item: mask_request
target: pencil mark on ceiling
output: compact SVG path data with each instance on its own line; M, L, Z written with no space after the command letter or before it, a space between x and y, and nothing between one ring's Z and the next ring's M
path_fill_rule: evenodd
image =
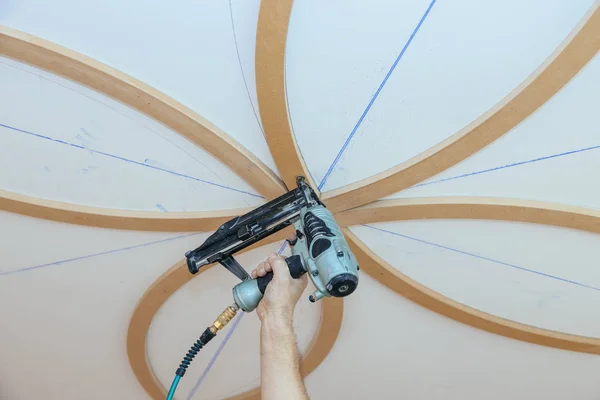
M151 132L169 143L181 151L201 165L210 171L213 175L219 179L223 179L217 174L208 168L201 160L197 158L185 149L168 139L160 133L142 122L135 119L115 108L105 103L86 94L53 80L41 75L13 65L0 61L0 64L7 66L31 75L36 76L41 80L44 80L87 98L119 114L129 120L142 126ZM87 133L84 128L80 128L83 132Z
M94 138L94 135L93 135L85 129L82 126L80 129L83 134L88 137L92 139Z
M92 258L104 255L111 254L134 249L141 248L153 245L201 234L203 232L197 232L159 240L125 247L106 251L63 260L53 262L9 271L0 272L0 276L10 275L22 272L30 271L42 268L64 264L80 260Z
M575 281L563 278L531 269L519 266L519 265L509 263L461 250L421 239L388 230L369 225L361 225L368 228L385 233L414 241L441 249L468 256L493 263L513 268L522 271L527 272L559 281L597 291L600 291L600 288L599 288Z
M77 134L75 138L76 140L80 142L81 146L87 150L88 150L88 153L93 154L93 152L89 149L91 145L93 145L94 144L92 140L87 137L83 137L85 136L81 134ZM80 129L83 130L83 128Z
M241 312L235 319L232 326L227 333L225 337L219 346L206 367L203 372L198 379L188 395L187 400L191 400L193 398L200 386L202 384L226 345L233 334L245 313Z
M242 317L245 313L240 313L236 318L231 328L212 357L210 361L205 369L198 379L194 386L188 395L187 400L191 400L196 393L198 389L203 382L210 371L223 350L225 346L233 334L237 327ZM282 244L277 253L281 255L287 244L287 240L283 240Z
M143 160L144 164L154 166L160 168L167 168L167 166L156 160L155 160L147 158Z
M157 208L163 212L168 212L168 210L161 204L157 203L156 206Z
M405 189L406 190L414 188L436 184L440 183L464 178L487 173L509 168L552 159L599 149L600 149L600 145L593 146L555 154L540 157L532 159L499 166L467 173L459 175L427 182L424 182Z
M283 73L284 75L283 79L285 84L284 87L284 94L286 102L286 107L290 130L295 142L298 143L297 137L296 137L294 124L292 114L290 107L290 103L287 90L286 91L287 85L287 70L286 63L284 63ZM299 156L307 167L306 161L301 151L298 146L298 158ZM292 8L290 14L289 22L291 21L294 11L293 6ZM309 174L314 175L310 171L308 167L307 168Z
M399 54L392 65L381 83L374 94L360 117L347 138L324 176L318 186L318 189L321 190L347 147L357 131L376 100L392 74L419 30L437 0L432 0L427 9L423 15Z
M87 167L80 170L80 173L83 174L87 174L89 172L93 171L97 169L97 167L93 165L91 165Z
M188 179L213 186L233 191L255 197L260 198L265 198L258 194L257 194L234 188L188 175L167 169L144 163L101 151L90 149L84 146L64 141L14 127L0 123L0 127L4 127L4 128L29 135L35 137L51 141L55 143L66 145L71 147L89 151L94 154L102 155L110 158L119 160L156 170L168 173L172 175Z
M234 19L232 7L232 0L228 0L229 6L229 12L230 16L234 42L235 44L236 53L240 69L244 83L249 102L252 108L255 118L264 138L266 139L266 135L263 128L256 108L252 99L247 81L242 64L241 58L240 56L237 38L235 27Z

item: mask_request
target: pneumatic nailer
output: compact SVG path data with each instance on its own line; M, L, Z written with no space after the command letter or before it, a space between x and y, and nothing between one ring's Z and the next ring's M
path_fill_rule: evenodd
M218 262L243 281L233 288L233 304L225 309L212 326L206 329L187 354L177 371L167 399L172 398L177 384L198 351L210 340L234 317L238 310L250 312L257 308L273 275L272 271L263 277L252 279L246 271L233 257L236 253L293 224L296 232L296 238L292 244L292 256L285 259L292 277L297 279L307 272L316 290L309 297L310 302L315 302L325 297L344 297L353 293L358 284L358 263L333 216L302 177L297 177L296 188L244 215L236 217L220 226L200 247L186 253L187 264L190 273L196 274L202 266Z

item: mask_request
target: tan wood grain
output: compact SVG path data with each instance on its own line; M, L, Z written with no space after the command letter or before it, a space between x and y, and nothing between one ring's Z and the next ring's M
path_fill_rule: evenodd
M155 89L117 70L88 57L45 40L4 26L0 26L0 54L37 67L67 78L105 94L153 118L174 130L205 150L232 170L266 198L273 198L285 192L284 185L274 173L256 157L215 125L185 106Z
M180 232L212 231L233 217L247 213L250 209L239 209L193 212L152 212L111 209L78 205L37 198L7 191L0 190L0 209L6 211L37 218L79 225L106 228L143 231Z
M431 219L468 219L514 221L547 225L600 233L600 211L579 207L535 201L512 199L464 197L444 197L392 200L385 200L344 212L337 215L338 222L345 226L392 221ZM428 309L452 319L492 333L535 344L567 350L596 354L600 354L600 339L569 334L540 328L505 319L474 309L440 294L415 281L403 274L372 251L347 228L343 228L344 232L361 266L361 270L395 292Z
M256 39L255 69L258 101L261 118L267 141L278 170L288 188L296 187L295 180L297 175L305 176L309 184L316 190L317 186L313 180L303 159L290 124L285 86L285 54L288 26L293 3L293 0L261 0Z
M600 354L600 339L563 333L544 329L501 318L472 308L444 296L422 285L403 274L374 253L351 232L345 227L344 232L347 236L349 243L361 266L361 270L367 273L383 285L410 300L432 311L462 323L496 334L522 341L549 347L573 351L596 354Z
M147 358L147 334L155 314L169 297L189 281L215 265L215 264L204 267L197 275L190 275L185 260L181 260L162 275L150 286L142 296L136 307L130 320L127 336L127 351L130 364L133 371L140 384L154 400L163 400L166 396L167 392L156 377ZM322 315L320 324L316 333L308 347L307 351L302 360L301 368L303 376L310 374L325 358L333 346L340 330L343 316L343 303L341 299L322 299ZM292 231L291 227L271 236L245 250L248 251L273 242L284 240ZM260 398L260 387L227 399L245 400ZM207 321L208 326L212 321Z
M600 45L600 15L597 0L584 19L558 49L527 80L493 108L474 122L445 141L408 161L380 174L325 194L324 199L332 211L343 211L335 216L342 226L396 220L450 218L492 219L546 224L600 233L600 215L594 210L521 200L459 198L414 199L382 201L350 210L420 182L456 164L500 137L526 118L564 86L597 52ZM152 88L114 69L74 52L43 40L5 27L0 27L0 54L19 60L68 78L106 94L158 120L186 137L226 164L265 197L272 198L284 192L284 186L267 167L215 126L187 108ZM285 91L285 45L292 0L262 0L260 9L256 52L256 78L261 117L270 149L278 168L289 188L295 186L295 175L310 177L290 127ZM496 317L465 306L423 286L404 275L373 253L348 229L344 229L364 272L398 293L435 312L487 331L541 345L596 354L600 353L599 340L545 330ZM125 229L187 231L212 230L238 210L194 213L144 213L93 208L37 199L0 191L0 208L36 217L77 224ZM131 318L127 338L127 352L134 373L152 399L164 399L166 392L154 375L146 355L146 336L153 317L163 303L177 290L192 278L182 260L160 277L143 295ZM342 300L324 300L322 322L303 362L303 375L312 372L330 351L339 333L343 312ZM259 388L231 398L236 399L260 398ZM260 243L284 239L285 231Z
M519 86L492 108L470 124L445 140L422 153L394 167L373 176L323 194L323 200L333 212L357 207L393 194L436 175L467 158L507 133L533 113L564 86L593 58L600 48L600 2L596 1L576 27L548 59Z
M406 199L382 200L337 214L336 219L340 225L344 227L361 224L394 221L432 219L464 219L493 220L522 222L569 228L596 233L600 233L600 211L576 206L538 201L519 199L483 197L449 197L410 198Z

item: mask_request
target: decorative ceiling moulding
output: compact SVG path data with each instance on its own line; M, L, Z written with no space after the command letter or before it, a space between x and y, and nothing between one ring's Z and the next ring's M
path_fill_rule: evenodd
M392 221L430 219L480 219L524 222L556 226L600 233L600 211L578 207L534 201L509 199L464 197L443 197L435 198L386 200L339 213L336 217L341 226ZM545 346L574 351L600 354L600 339L567 334L543 329L500 318L477 310L450 299L414 281L377 256L345 227L344 232L358 259L363 271L397 293L437 313L480 329L515 339ZM169 297L192 278L187 269L185 262L181 261L159 278L143 295L131 318L127 340L127 349L132 369L141 384L154 400L163 399L166 392L154 375L146 356L146 336L154 315ZM343 312L341 299L327 299L323 304L321 325L303 361L303 375L307 375L316 368L332 348L341 327ZM259 399L261 389L255 389L228 399ZM267 239L271 242L284 239L289 232L282 232Z
M565 85L593 58L600 48L600 1L596 0L593 5L575 28L547 60L520 85L492 108L470 124L437 145L414 157L394 167L373 176L325 193L322 198L329 208L335 211L345 210L366 204L398 192L438 174L469 157L511 130L539 108ZM274 91L279 92L285 90L283 86Z
M297 175L303 174L316 192L317 188L303 159L290 125L285 85L285 51L289 21L292 8L293 0L261 0L260 5L256 38L255 63L257 95L261 119L268 145L279 172L288 188L296 187L295 179Z
M379 201L372 204L338 214L337 218L345 225L353 225L392 221L428 219L466 219L516 221L562 227L600 233L600 211L578 207L534 201L509 199L464 197L443 197L439 198L408 199ZM600 339L569 334L540 328L505 319L474 309L440 294L413 280L376 255L351 232L348 228L344 228L344 232L364 272L395 292L432 311L452 319L486 331L514 339L549 347L587 353L600 354Z
M466 158L500 137L526 118L566 84L596 53L600 45L600 15L597 0L578 26L546 62L512 93L473 123L433 148L387 171L328 193L323 197L334 212L360 206L394 193L433 176ZM0 54L53 72L104 93L158 120L202 147L229 167L268 199L285 192L285 187L265 165L224 133L194 112L152 88L120 72L74 52L43 40L11 29L0 27ZM600 215L595 211L582 208L519 200L460 198L439 198L382 201L338 214L336 218L341 226L396 220L447 218L491 219L539 223L600 233ZM291 131L285 93L285 45L292 0L263 0L260 7L256 48L256 78L261 117L270 149L279 171L289 187L295 187L295 175L310 176ZM389 288L433 311L481 329L520 340L552 347L590 353L600 353L600 340L550 331L495 317L451 300L411 280L373 253L345 227L345 232L364 271ZM126 229L171 230L212 230L225 220L244 211L239 210L192 213L151 213L93 208L37 199L8 192L0 192L0 208L32 216L70 223ZM146 337L154 315L166 300L193 277L182 260L160 277L143 295L133 313L127 334L127 351L131 366L139 382L153 399L164 399L166 392L154 375L146 355ZM303 374L307 375L316 368L331 350L341 327L344 306L341 299L324 299L321 325L303 361ZM258 399L261 393L258 388L230 399ZM288 232L283 231L264 240L260 245L283 239Z
M60 202L32 197L7 191L0 190L0 209L6 211L32 217L71 224L104 228L143 231L178 232L187 232L210 231L217 229L220 225L236 216L245 214L251 209L241 209L193 212L170 212L166 213L160 212L133 211L93 207Z
M435 197L383 200L336 214L336 219L341 226L345 227L362 224L395 221L431 219L466 219L507 221L531 223L575 229L600 234L600 211L576 206L530 200L503 198L479 197L449 197Z
M194 276L189 273L185 260L181 260L156 280L142 296L131 317L127 337L127 351L130 364L133 371L140 384L153 399L162 400L166 397L167 391L160 383L153 372L147 356L146 344L148 331L155 314L171 295L192 279L216 264L213 264L202 269L199 274ZM329 298L322 301L322 313L320 325L308 348L302 360L301 369L303 376L307 376L321 363L331 350L340 331L343 317L343 303L342 299ZM245 400L249 399L260 400L260 388L257 388L229 398L226 400ZM272 236L265 240L269 243L284 239L289 232ZM259 247L255 245L244 251ZM264 240L259 246L267 244Z
M267 199L274 198L286 191L285 187L277 176L255 156L216 126L198 114L164 94L126 74L83 55L40 38L0 25L0 55L20 61L48 71L86 86L115 99L151 117L174 130L202 148L227 166Z

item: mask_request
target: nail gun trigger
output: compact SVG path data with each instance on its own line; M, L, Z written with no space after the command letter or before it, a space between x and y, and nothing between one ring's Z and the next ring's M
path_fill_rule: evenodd
M231 272L242 281L247 280L251 278L247 272L232 256L228 256L218 260L218 262Z

